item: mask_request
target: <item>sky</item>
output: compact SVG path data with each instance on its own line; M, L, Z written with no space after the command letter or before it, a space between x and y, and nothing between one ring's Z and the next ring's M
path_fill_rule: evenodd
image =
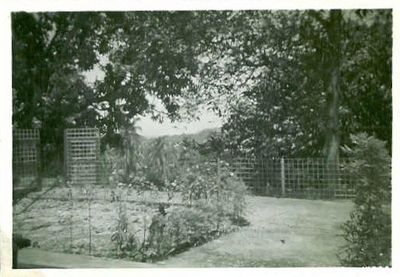
M212 128L221 127L222 123L221 119L214 114L208 111L203 111L200 116L200 120L196 121L188 122L171 122L170 120L166 120L162 123L154 122L151 118L147 117L141 117L137 125L141 128L138 131L139 134L148 137L154 137L166 135L186 134L195 133L199 132L205 129Z
M155 137L167 135L190 134L199 132L205 129L221 127L222 125L222 119L220 118L214 113L205 109L199 109L199 120L194 121L172 122L167 118L161 123L152 120L150 115L146 116L140 116L137 124L139 128L138 129L138 133L143 136L148 137ZM84 75L88 83L91 84L96 80L100 80L104 78L104 74L99 66L95 66L93 70L86 72ZM152 104L155 104L157 109L162 109L162 105L160 101L153 100Z

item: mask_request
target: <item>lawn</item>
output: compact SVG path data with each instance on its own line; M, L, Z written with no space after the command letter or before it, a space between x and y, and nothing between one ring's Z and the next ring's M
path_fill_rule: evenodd
M193 248L186 252L165 261L164 265L170 267L231 267L235 266L252 267L313 267L340 266L336 254L340 246L345 242L339 235L340 231L339 226L348 219L353 204L349 201L333 201L290 199L281 199L266 197L248 197L248 215L251 225L199 247Z
M336 256L338 249L344 242L339 235L340 231L339 227L348 217L353 204L349 201L336 201L306 200L248 196L247 218L250 222L250 226L241 228L237 231L226 235L160 262L157 266L183 267L254 266L272 267L293 266L340 266ZM73 213L71 213L71 201L60 201L67 196L67 188L56 188L34 203L26 212L21 212L40 192L31 195L14 206L14 231L30 238L36 247L46 250L87 254L89 250L88 205L82 189L73 188ZM92 238L91 251L92 255L109 257L116 253L110 239L117 220L118 201L112 201L112 193L110 189L98 188L91 203L91 234ZM142 226L148 223L157 211L157 206L144 203L168 202L166 194L158 192L146 192L139 194L131 190L127 190L121 195L126 202L129 221L129 230L137 233L139 237L144 235ZM174 197L170 209L179 204L179 197Z

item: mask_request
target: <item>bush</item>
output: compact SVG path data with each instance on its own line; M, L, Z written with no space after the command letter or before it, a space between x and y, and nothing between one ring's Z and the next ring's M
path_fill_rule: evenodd
M119 202L118 204L117 219L117 223L113 233L112 232L111 240L114 244L116 248L118 258L119 257L132 257L137 256L140 245L133 232L128 229L128 219L126 213L126 208L123 203Z
M121 151L115 148L111 148L107 146L101 156L100 163L101 168L100 172L101 174L100 178L102 183L116 188L119 184L127 187L134 188L140 191L146 190L154 188L154 184L145 177L144 170L139 162L135 165L136 170L130 170L130 172L126 172L126 159ZM137 155L139 161L141 159L141 155Z
M218 206L204 202L198 202L191 207L177 207L171 210L166 214L161 214L155 215L149 228L150 234L148 238L147 245L146 254L148 258L155 260L182 252L191 247L200 245L217 237L224 233L230 232L235 229L228 217L222 215Z
M153 216L149 229L149 235L147 239L145 254L148 259L155 260L182 252L191 247L199 245L217 237L224 233L232 232L237 227L234 225L247 225L248 223L243 217L246 205L245 198L247 191L245 184L233 173L229 171L229 165L224 161L211 162L196 151L192 151L188 159L184 160L178 179L170 183L171 190L181 192L184 206L171 208L166 214L162 208L159 213Z
M178 180L179 186L183 199L187 204L191 205L201 200L200 202L209 202L214 204L219 207L224 214L236 219L244 215L246 203L245 198L247 191L246 186L242 180L229 170L229 164L223 161L219 160L215 162L211 162L199 156L192 156L192 161L188 162L184 168L181 175ZM193 162L194 158L198 162Z
M193 149L190 149L183 154L183 165L177 162L171 166L165 168L164 159L156 159L162 170L156 171L155 178L159 175L165 180L161 187L155 188L156 182L152 185L153 189L165 190L171 199L174 192L179 191L182 196L184 206L171 208L166 213L164 205L160 203L159 211L152 216L150 224L145 221L143 230L144 235L140 244L135 232L128 230L128 220L124 206L120 204L117 216L117 223L111 238L117 251L118 257L128 257L134 260L144 261L149 260L157 260L183 251L190 247L196 246L237 228L235 225L245 225L249 223L243 218L246 204L245 199L247 192L245 184L234 173L229 170L229 165L223 161L211 162ZM147 187L148 179L154 167L146 167L147 171L143 176L139 174L131 178L127 184L122 177L124 176L120 162L120 154L113 149L105 149L104 158L110 184L114 184L116 188L112 195L113 200L120 202L122 193L119 189L127 187L140 191ZM167 177L171 177L169 181Z
M344 150L352 159L347 165L349 171L356 179L356 185L355 190L356 196L354 201L356 206L354 211L350 214L350 219L342 226L344 233L343 235L347 243L339 254L339 258L342 264L346 266L389 266L391 263L391 216L390 210L391 188L391 160L383 142L373 137L369 137L365 134L354 136L351 137L354 144L352 148L345 147Z

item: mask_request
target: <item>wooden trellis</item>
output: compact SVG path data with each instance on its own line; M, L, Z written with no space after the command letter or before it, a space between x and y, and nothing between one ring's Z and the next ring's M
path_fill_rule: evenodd
M13 129L13 183L14 189L27 188L31 188L38 185L38 181L39 173L38 175L39 165L39 147L40 139L39 130L35 129Z
M86 185L87 184L94 184L98 183L99 175L100 142L100 136L97 128L77 128L73 129L66 129L64 132L64 162L66 179L74 184Z

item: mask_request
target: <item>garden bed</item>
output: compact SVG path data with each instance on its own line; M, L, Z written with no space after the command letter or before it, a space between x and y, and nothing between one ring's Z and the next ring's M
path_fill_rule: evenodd
M161 191L139 191L129 187L122 187L110 188L98 186L92 188L74 186L70 187L59 186L45 193L46 188L30 194L14 206L14 232L19 233L31 240L33 247L59 252L83 254L106 257L115 257L138 261L149 261L158 260L183 251L191 247L196 246L237 228L228 217L222 217L219 221L214 210L207 211L202 208L187 207L183 202L180 193L169 194ZM160 236L159 230L151 231L155 218L165 218ZM165 208L166 216L160 215L160 203ZM121 221L125 221L127 226L121 227ZM130 241L130 236L134 236L134 242ZM153 237L149 237L153 231Z

